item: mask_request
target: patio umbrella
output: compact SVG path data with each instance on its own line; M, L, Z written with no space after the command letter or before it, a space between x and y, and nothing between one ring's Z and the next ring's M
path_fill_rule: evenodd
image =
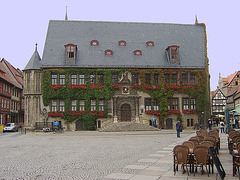
M236 113L240 113L240 106L231 111L230 112Z
M229 131L231 127L230 126L230 121L229 110L227 105L225 105L225 113L226 127L226 133L228 133L228 131Z

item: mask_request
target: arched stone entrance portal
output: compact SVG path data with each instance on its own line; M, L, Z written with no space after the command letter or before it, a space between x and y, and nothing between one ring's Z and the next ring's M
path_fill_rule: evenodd
M132 116L131 112L131 108L129 104L123 104L121 107L121 121L124 122L130 122L131 120L131 116Z

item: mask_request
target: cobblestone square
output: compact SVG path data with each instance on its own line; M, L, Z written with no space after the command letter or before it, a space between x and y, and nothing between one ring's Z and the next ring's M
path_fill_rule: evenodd
M146 161L157 161L162 154L157 152L160 151L177 141L175 130L165 134L161 131L156 132L123 132L119 133L89 132L66 132L62 134L58 134L37 132L32 133L22 134L20 132L12 133L4 133L0 134L1 145L0 146L1 159L0 172L1 176L0 179L8 180L9 179L84 179L88 180L93 179L105 179L109 174L120 173L130 174L134 171L138 171L138 169L126 169L125 167L134 165L135 163L139 167L145 165ZM188 136L190 134L183 134L182 137ZM149 155L156 154L160 156L149 156Z

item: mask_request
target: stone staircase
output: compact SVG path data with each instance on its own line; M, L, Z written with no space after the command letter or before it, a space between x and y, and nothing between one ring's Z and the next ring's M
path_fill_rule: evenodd
M126 122L120 122L116 123L112 123L102 128L98 129L101 132L115 132L132 131L159 131L160 129L152 127L152 126L145 124L140 123Z

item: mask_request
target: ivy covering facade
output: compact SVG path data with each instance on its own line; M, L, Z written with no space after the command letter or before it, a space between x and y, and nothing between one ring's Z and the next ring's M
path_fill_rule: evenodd
M112 73L118 73L120 78L125 69L81 69L67 68L65 69L48 69L43 71L42 85L43 99L44 106L49 106L51 100L56 99L64 100L65 109L64 112L49 112L49 116L54 117L60 117L64 119L66 123L70 123L78 119L82 119L83 123L83 130L93 130L96 123L96 119L100 117L107 118L108 114L107 110L108 102L114 96L115 92L120 88L118 84L112 84ZM139 91L147 93L152 99L157 99L159 104L159 109L156 113L162 120L170 114L175 114L179 117L181 116L181 112L178 110L168 110L168 98L173 97L175 93L187 94L190 98L196 98L196 110L191 110L182 113L190 113L204 112L207 104L207 74L205 70L168 69L127 69L132 73L139 73L140 84L133 84L132 87ZM85 74L85 85L72 85L70 82L70 74ZM181 73L195 73L197 81L193 84L183 84L181 76ZM65 85L51 85L51 74L65 74ZM104 99L104 111L99 111L98 107L97 105L96 111L91 111L91 99L95 98L97 102L101 99ZM178 73L178 84L166 84L164 76L166 73L170 74L170 79L173 73ZM99 84L97 80L95 84L90 84L90 75L104 74L104 84ZM71 100L77 100L77 111L71 111ZM145 84L146 73L152 74L150 84ZM84 111L79 111L79 101L84 99ZM159 74L159 83L154 85L154 78L153 74ZM149 114L153 112L146 111L145 113Z

